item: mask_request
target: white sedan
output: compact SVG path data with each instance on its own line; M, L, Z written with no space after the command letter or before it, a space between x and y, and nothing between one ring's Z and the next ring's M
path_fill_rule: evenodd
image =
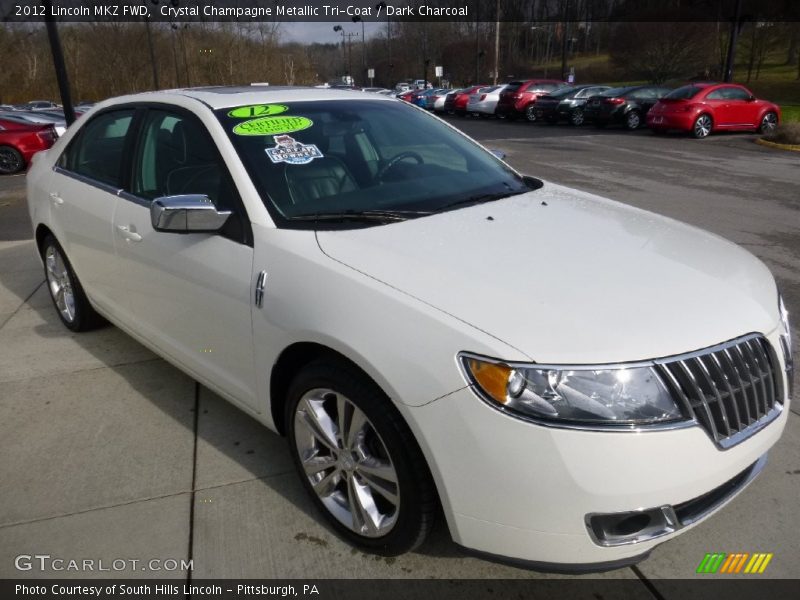
M468 137L422 110L391 98L333 90L246 87L186 90L126 96L97 104L48 151L38 154L27 180L29 209L52 300L65 327L78 332L108 320L273 430L286 435L302 483L337 533L364 550L392 556L422 543L440 507L455 542L483 553L576 569L610 567L638 561L654 547L700 522L740 492L759 473L789 414L791 355L788 320L770 271L746 250L695 228L603 198L521 175ZM748 518L769 520L768 511Z
M495 115L500 94L508 85L500 85L486 87L479 89L476 93L469 95L466 109L467 113L476 114L484 118Z

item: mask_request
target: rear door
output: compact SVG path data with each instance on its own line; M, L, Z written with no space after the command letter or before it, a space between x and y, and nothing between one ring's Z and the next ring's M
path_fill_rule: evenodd
M115 284L115 263L112 224L118 193L122 188L122 167L130 147L129 135L135 109L129 108L104 112L96 115L84 125L59 158L48 184L48 191L56 237L62 245L91 302L115 315L123 299Z
M119 263L119 285L124 288L130 317L140 332L174 360L188 368L207 384L230 399L255 409L256 402L251 316L253 247L250 224L235 185L214 141L201 121L190 112L168 106L147 108L141 119L139 138L132 154L132 170L115 214L113 232ZM219 233L180 233L155 231L151 224L150 203L155 198L183 194L201 194L207 196L219 210L230 210L233 214Z

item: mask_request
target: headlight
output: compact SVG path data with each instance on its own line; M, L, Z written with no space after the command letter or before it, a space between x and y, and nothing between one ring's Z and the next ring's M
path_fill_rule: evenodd
M624 367L571 367L508 364L462 353L459 358L467 378L482 398L495 407L525 418L567 424L591 426L639 426L686 419L652 365Z
M787 377L789 385L788 394L791 398L793 394L793 354L791 334L791 330L789 320L789 314L782 297L779 294L779 311L782 330L780 334L780 341L784 355L784 360L786 367Z

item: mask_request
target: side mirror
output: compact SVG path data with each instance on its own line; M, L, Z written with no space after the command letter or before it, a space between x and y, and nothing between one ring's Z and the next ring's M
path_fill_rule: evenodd
M506 153L501 150L497 149L489 149L489 152L497 158L501 160L503 160L507 157Z
M195 232L216 232L222 227L231 215L231 211L218 211L209 198L204 195L188 194L160 197L153 200L150 207L151 221L153 229L157 231L182 233Z
M752 102L756 100L756 97L752 95L750 95L747 100L748 102Z

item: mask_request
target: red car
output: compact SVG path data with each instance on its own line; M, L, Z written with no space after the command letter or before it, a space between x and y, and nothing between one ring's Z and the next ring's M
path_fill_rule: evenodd
M515 119L520 116L524 116L528 121L532 122L536 120L535 103L538 97L549 93L565 85L562 81L546 79L535 79L524 81L511 81L500 95L496 110L497 116Z
M417 95L418 90L409 90L405 92L398 95L397 97L407 102L412 102L413 97L416 93Z
M50 148L57 138L54 126L49 124L24 124L9 120L5 120L0 117L0 174L12 174L24 170L29 163L32 157L36 152Z
M775 129L779 123L781 114L779 105L755 98L751 91L739 84L694 83L676 89L661 99L650 111L647 116L647 124L656 133L672 130L690 131L695 138L704 138L715 131L751 130L765 132Z
M474 94L480 89L487 86L485 84L481 84L462 89L452 98L452 102L450 105L450 98L448 93L445 105L445 110L454 112L457 115L462 116L466 115L466 109L470 94Z

